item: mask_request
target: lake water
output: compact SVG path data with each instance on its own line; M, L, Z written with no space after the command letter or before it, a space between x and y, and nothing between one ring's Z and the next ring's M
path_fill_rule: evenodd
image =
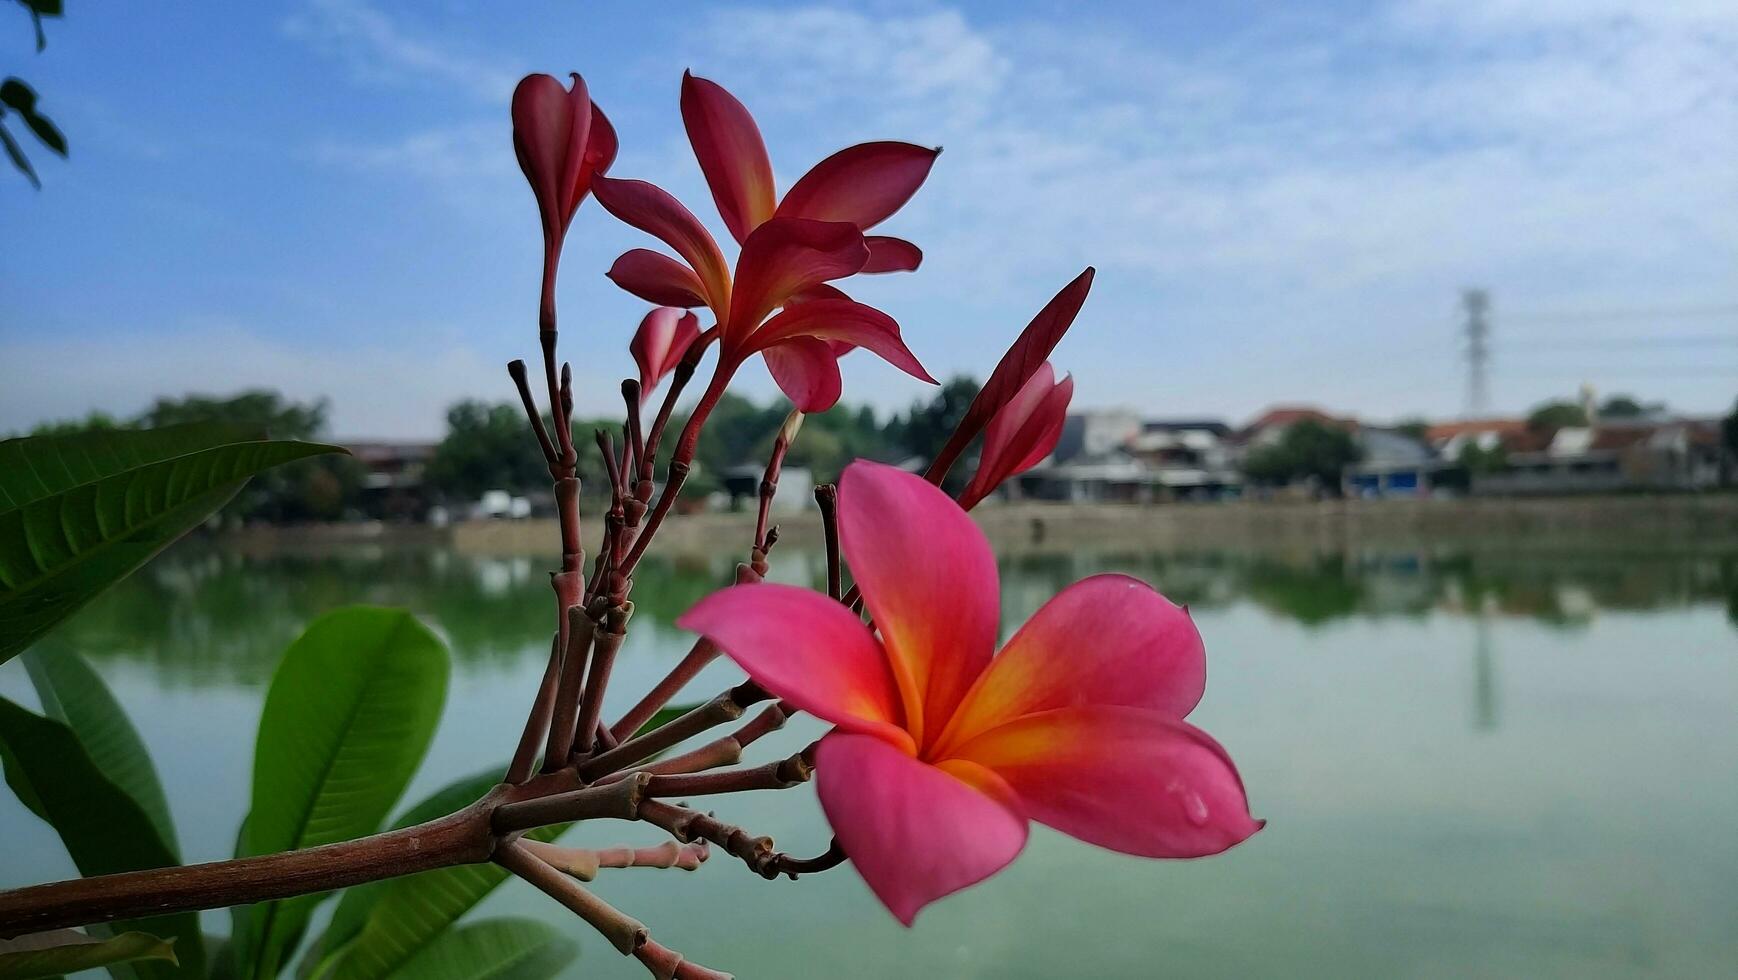
M1106 853L1039 828L1015 866L985 884L929 908L908 932L879 907L849 866L798 881L764 882L722 854L695 873L631 870L606 873L597 890L696 960L746 978L1361 977L1709 977L1738 975L1738 549L1542 550L1517 543L1499 550L1439 546L1324 553L1049 554L1002 560L1005 631L1070 581L1106 569L1135 573L1191 607L1208 646L1209 690L1194 719L1229 747L1267 830L1230 854L1194 863L1149 862ZM547 652L550 599L542 560L361 546L324 554L248 556L190 541L98 601L51 639L85 652L109 681L155 755L188 860L227 858L246 805L255 724L275 658L311 616L353 601L410 607L449 639L456 663L444 721L407 801L509 755ZM671 666L688 644L669 621L729 574L723 561L649 564L637 581L638 615L617 669L616 710ZM714 799L720 814L798 854L820 852L829 836L809 787ZM8 794L0 793L1 886L73 875L56 837ZM571 976L638 979L646 973L527 886L510 883L479 911L536 915L569 927L585 949ZM790 549L774 555L775 579L814 582L821 558ZM794 751L820 730L808 721L757 745L756 762ZM0 694L36 705L21 663L0 667ZM721 663L693 689L698 700L739 678ZM625 839L572 833L570 843L615 844ZM209 914L208 929L223 931L227 915Z

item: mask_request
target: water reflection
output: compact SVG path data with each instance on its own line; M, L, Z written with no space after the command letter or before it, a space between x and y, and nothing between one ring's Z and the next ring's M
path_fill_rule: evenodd
M512 664L527 649L542 649L547 641L549 595L545 563L531 556L469 556L438 548L349 547L321 552L253 554L193 540L164 556L96 602L47 642L69 644L98 659L123 658L149 665L162 684L254 684L266 681L280 651L311 617L343 604L364 603L408 607L440 627L462 665ZM1738 555L1658 554L1635 556L1437 549L1370 550L1353 553L1214 551L1150 554L1091 551L1021 554L1002 558L1005 622L1017 622L1066 585L1088 574L1116 570L1144 579L1195 610L1252 606L1311 629L1349 618L1468 616L1481 622L1477 650L1480 725L1495 725L1495 670L1487 620L1521 618L1568 631L1583 628L1602 611L1639 611L1719 604L1738 625ZM729 577L733 561L722 558L647 559L637 575L636 620L669 631L674 617ZM824 574L821 555L789 548L776 556L774 578L803 584L820 585Z

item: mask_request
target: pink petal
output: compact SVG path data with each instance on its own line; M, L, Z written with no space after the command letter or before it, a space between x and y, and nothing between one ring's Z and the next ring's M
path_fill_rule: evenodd
M574 74L572 91L547 74L533 74L521 79L512 95L511 108L515 146L521 167L538 201L547 239L558 242L578 204L571 190L583 161L591 119L591 105L583 80Z
M924 182L940 150L901 142L881 141L847 147L820 162L792 186L778 206L778 215L851 222L864 231L886 219L904 205Z
M837 355L826 341L808 337L797 337L765 349L762 353L769 371L778 385L799 411L806 413L824 412L836 404L842 392L842 380L837 364Z
M1009 478L1034 466L1052 451L1060 438L1073 388L1072 378L1066 377L1059 383L1055 382L1053 369L1047 361L995 416L986 428L978 469L960 497L960 505L968 510Z
M776 200L772 173L763 139L750 113L736 98L716 83L685 72L681 92L681 112L689 139L724 222L736 240L741 243L753 229L773 215Z
M774 218L757 227L745 240L738 258L735 288L725 336L739 338L749 335L773 309L782 305L792 295L827 281L855 274L867 259L868 251L856 227L847 223L817 221L799 218Z
M663 190L645 181L617 179L599 176L593 179L593 192L602 206L620 220L652 235L667 244L686 260L703 286L707 303L720 318L730 306L730 278L727 265L715 241L695 217L680 202Z
M659 307L649 312L643 320L630 344L630 351L639 368L642 399L651 392L666 375L675 368L699 333L697 317L691 312L672 307Z
M953 433L925 474L929 479L939 482L970 443L1048 358L1079 312L1091 287L1096 270L1089 267L1060 291L1033 319L1002 358L967 410Z
M619 256L606 275L617 285L633 295L661 306L688 307L706 306L705 288L691 268L679 261L649 249L632 249Z
M939 489L920 478L890 466L859 460L846 467L839 488L839 523L843 553L881 635L902 697L909 730L920 747L940 734L962 698L990 661L998 630L999 588L994 557L979 527Z
M849 730L873 733L896 744L909 746L912 742L903 729L899 696L889 671L887 657L866 626L837 601L814 591L781 584L762 583L729 587L707 596L677 620L678 627L708 636L755 680L775 695L824 720Z
M1228 754L1206 733L1173 717L1140 708L1071 707L1031 715L988 731L955 750L953 756L978 763L1002 777L1016 794L1021 808L1029 817L1084 841L1126 853L1155 858L1193 858L1219 853L1253 835L1263 824L1251 817L1242 783Z
M1010 863L1024 847L1028 830L1027 820L1015 810L956 776L922 762L876 737L836 732L822 738L816 756L817 791L824 812L842 848L871 890L903 925L910 926L923 906L985 879Z
M1107 574L1089 577L1068 587L1040 608L1005 645L965 699L942 741L947 746L958 745L989 729L1028 714L1075 706L1134 706L1181 720L1199 701L1205 687L1206 669L1203 642L1189 614L1141 581L1124 575Z
M788 306L749 336L743 356L796 337L806 336L858 345L868 349L899 369L929 383L936 383L903 342L897 323L881 311L850 300L818 299Z
M885 236L866 236L865 240L870 250L870 256L861 273L881 273L914 271L920 266L923 256L918 246L902 239Z
M571 195L569 215L582 203L596 177L605 173L613 163L619 148L619 141L613 126L600 108L594 103L590 106L591 116L588 136L577 170L569 186Z

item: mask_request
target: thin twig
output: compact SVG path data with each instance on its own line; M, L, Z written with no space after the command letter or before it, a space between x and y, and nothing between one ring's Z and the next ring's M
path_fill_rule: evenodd
M525 412L548 465L553 468L557 462L557 453L542 419L529 386L526 366L523 360L515 359L508 363L508 370L518 392Z
M622 954L631 955L649 939L649 933L645 926L606 903L579 884L542 860L520 842L506 842L497 849L494 859L509 871L540 889L580 917L606 938Z
M633 868L695 870L710 856L707 842L681 843L672 840L650 847L572 848L545 843L525 838L519 842L557 870L583 881L592 881L600 869L620 869Z
M596 624L580 605L574 605L568 609L568 642L564 657L560 681L549 727L543 767L544 771L552 771L565 765L573 742L587 659L595 636Z
M625 630L634 610L632 601L625 601L606 610L601 631L595 634L591 662L577 719L574 752L581 756L589 754L594 746L603 699L611 674L616 656L625 636Z
M501 805L494 810L491 824L496 833L505 834L559 823L590 819L634 819L638 803L643 800L645 785L652 777L648 774L634 774L634 777L609 784L584 788Z
M579 771L582 779L593 780L632 765L712 727L740 718L746 707L770 697L757 685L749 681L722 693L667 724L649 733L623 742L615 748L596 755L580 764Z
M562 655L559 632L552 637L549 661L517 749L504 778L508 784L519 784L531 775L539 745L545 743L547 727L550 721L561 671Z
M816 486L814 493L821 517L825 543L828 595L836 600L840 599L842 594L842 574L839 545L839 530L837 508L837 487L834 483Z
M645 790L645 796L663 798L723 794L759 790L786 789L809 781L813 773L813 744L802 751L784 759L745 769L669 775L650 775Z

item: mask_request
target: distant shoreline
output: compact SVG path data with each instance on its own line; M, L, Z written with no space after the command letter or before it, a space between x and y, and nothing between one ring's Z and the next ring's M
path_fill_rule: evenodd
M1080 547L1144 550L1277 547L1337 551L1369 544L1416 544L1442 542L1589 547L1637 547L1700 550L1738 546L1738 492L1696 494L1636 494L1549 498L1467 498L1456 500L1347 500L1155 505L1021 503L983 506L973 514L998 549L1025 552L1065 551ZM448 527L352 524L246 528L220 533L215 539L243 550L291 551L357 544L391 548L449 545L459 552L481 554L541 554L550 551L557 534L554 520L534 519L514 521L471 521ZM709 554L752 536L753 513L673 514L660 534L661 550L674 554ZM821 546L821 537L814 510L776 513L783 543L807 549Z

